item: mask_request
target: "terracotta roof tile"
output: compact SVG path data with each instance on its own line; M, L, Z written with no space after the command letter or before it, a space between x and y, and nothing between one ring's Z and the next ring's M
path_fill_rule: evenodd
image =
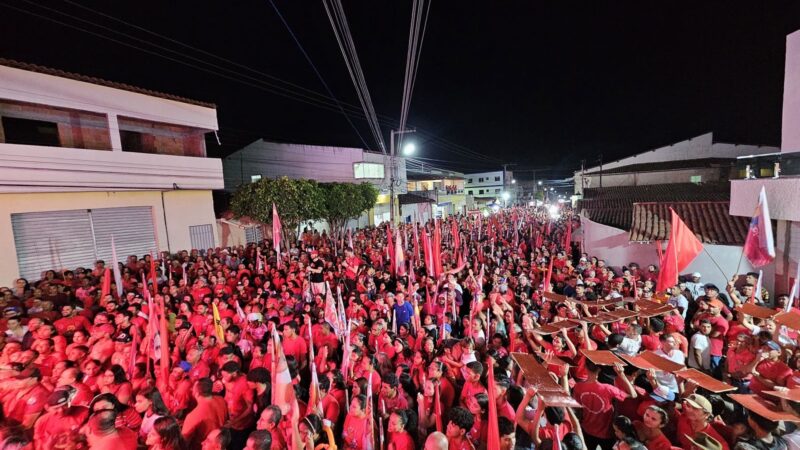
M632 220L629 237L630 241L644 241L667 240L671 229L671 219L670 208L674 209L684 222L695 234L701 242L710 244L733 245L741 245L744 241L747 232L749 219L745 217L732 216L728 213L729 209L729 201L717 201L713 202L636 203L633 205Z
M186 98L174 95L142 88L126 84L61 70L29 63L20 62L15 60L0 58L0 65L38 73L60 77L108 87L151 96L180 102L210 108L216 108L216 104Z

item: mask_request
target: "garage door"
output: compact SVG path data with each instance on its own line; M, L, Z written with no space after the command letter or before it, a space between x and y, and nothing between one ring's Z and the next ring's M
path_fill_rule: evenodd
M88 209L11 214L11 218L20 273L21 276L32 281L40 279L42 273L47 270L75 269L77 267L92 267L97 259L104 259L108 264L111 260L111 237L113 233L118 257L123 259L132 254L139 256L156 251L154 228L151 207L127 207L121 208Z

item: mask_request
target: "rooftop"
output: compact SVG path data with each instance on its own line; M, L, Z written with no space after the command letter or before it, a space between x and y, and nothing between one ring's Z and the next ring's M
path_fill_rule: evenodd
M742 245L747 233L749 220L745 217L731 216L729 212L730 201L708 201L706 202L689 202L637 203L633 204L632 221L630 231L630 241L643 242L649 242L659 240L668 240L671 229L671 216L670 209L674 210L702 243L726 245Z
M728 167L733 167L736 161L734 158L703 158L705 159L680 160L635 164L603 170L601 174L629 173L674 170L693 168ZM586 175L593 175L600 174L601 170L596 170L591 172L587 172Z
M165 99L194 105L209 108L216 108L216 104L191 99L138 87L126 84L61 70L44 66L28 63L20 62L15 60L0 58L0 65L33 72L65 78L98 85L127 91Z

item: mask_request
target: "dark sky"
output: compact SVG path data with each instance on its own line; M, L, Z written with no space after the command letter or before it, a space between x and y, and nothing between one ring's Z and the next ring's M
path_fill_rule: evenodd
M785 42L785 35L800 28L800 1L640 2L553 2L531 1L474 2L433 0L408 123L427 133L416 136L420 156L464 171L499 168L502 163L517 164L516 168L575 169L583 158L591 163L602 153L606 162L714 130L717 142L779 145ZM221 157L259 137L287 142L363 146L357 134L341 114L274 94L275 86L288 87L296 97L303 88L324 93L324 88L267 1L178 1L0 0L0 56L39 64L216 103L224 146L209 145L209 155ZM390 122L399 118L411 5L408 1L346 1L344 7L377 113ZM277 5L337 98L357 106L357 98L321 2L276 0ZM224 61L147 33L132 24L230 60ZM353 119L359 131L371 148L378 149L363 119ZM126 21L128 25L96 14L92 10ZM225 74L227 78L202 71L200 67ZM382 130L387 141L390 127L384 123Z

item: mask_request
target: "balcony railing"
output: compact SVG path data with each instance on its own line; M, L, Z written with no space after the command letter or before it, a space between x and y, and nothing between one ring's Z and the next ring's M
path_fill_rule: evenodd
M739 157L736 162L735 169L731 175L731 179L745 179L776 178L776 170L778 171L777 178L784 177L796 177L800 176L800 152L794 153L777 153L747 157Z

